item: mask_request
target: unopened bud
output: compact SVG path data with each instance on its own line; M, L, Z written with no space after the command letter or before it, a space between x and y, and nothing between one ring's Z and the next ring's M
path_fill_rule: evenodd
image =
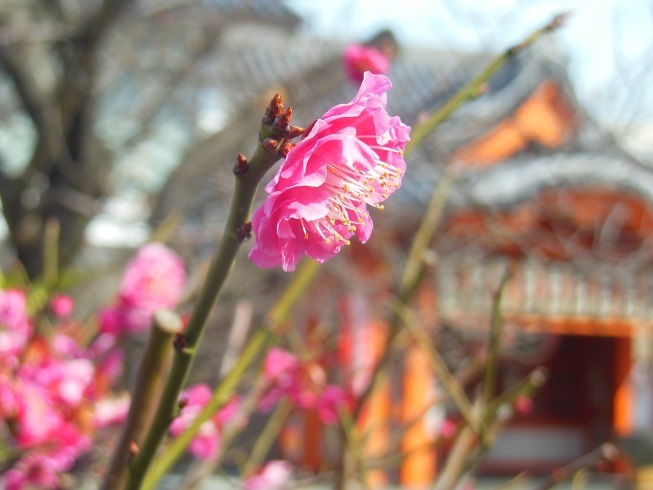
M296 144L287 142L289 143L284 143L281 147L280 152L282 153L283 157L286 157L291 150L296 146Z
M280 131L286 131L292 118L292 107L288 107L286 110L278 115L272 127Z
M272 98L267 108L263 119L263 123L267 125L272 125L276 117L282 112L283 108L282 100L281 96L277 93Z
M287 130L287 131L284 132L284 138L289 139L293 139L302 135L303 135L306 130L307 129L297 126L289 126Z
M267 138L262 141L262 145L265 150L269 152L272 152L277 150L279 143L276 139L271 138Z
M237 227L236 232L236 239L240 242L244 242L248 241L251 237L252 227L252 222L247 222Z
M131 440L128 447L128 451L130 458L136 457L135 456L139 453L139 449L135 441Z
M188 339L186 335L182 333L178 333L175 337L173 343L174 348L178 352L185 352L189 345Z
M235 175L239 175L244 173L247 171L248 167L248 163L247 159L243 154L239 153L236 159L236 162L233 168L233 172Z
M179 410L182 410L187 406L188 402L188 397L184 396L178 400L178 404L177 405Z

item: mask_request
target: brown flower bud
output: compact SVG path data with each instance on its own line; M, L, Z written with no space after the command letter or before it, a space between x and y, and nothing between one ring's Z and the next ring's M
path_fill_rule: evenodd
M180 411L187 406L188 402L188 397L186 396L182 396L178 401L178 405L177 403L178 408Z
M267 138L262 141L262 145L265 150L269 152L272 152L277 150L279 143L276 139L271 138Z
M286 157L291 150L296 146L296 144L288 142L282 145L280 150L284 158L285 157Z
M272 125L277 115L281 114L283 109L282 98L277 92L272 98L267 108L263 119L263 123L267 125Z
M293 139L303 135L306 130L307 129L297 126L289 126L287 130L284 133L284 138L289 139Z
M130 458L131 458L135 457L139 452L139 448L135 441L131 440L128 447L128 451Z
M241 153L239 153L236 159L236 162L233 168L233 172L235 175L239 175L244 173L247 171L248 167L248 161L246 157Z
M240 243L248 241L251 237L252 227L252 222L247 222L237 227L236 232L236 238Z
M189 344L188 339L186 335L182 333L177 333L179 334L176 334L174 339L173 344L174 347L177 352L183 352L188 348Z
M285 131L288 129L292 116L292 107L288 107L286 110L278 115L272 127L280 131Z

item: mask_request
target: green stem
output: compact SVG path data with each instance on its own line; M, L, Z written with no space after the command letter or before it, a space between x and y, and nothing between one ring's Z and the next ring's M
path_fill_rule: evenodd
M284 399L274 410L263 430L258 437L242 473L244 477L251 475L259 468L267 455L275 439L283 428L294 407L288 399Z
M172 352L171 346L173 336L181 331L182 323L178 316L169 312L161 311L154 315L153 324L138 371L134 387L129 413L118 443L115 449L101 488L105 490L119 489L123 486L127 475L126 470L130 454L129 450L132 443L138 444L143 435L157 405L164 383L164 376L167 369Z
M531 372L519 383L498 396L489 403L487 407L487 413L486 418L489 420L496 417L496 414L502 405L513 405L516 399L520 396L532 396L534 392L544 385L548 378L549 374L547 369L541 366L536 368Z
M355 420L349 412L345 410L340 410L339 414L340 424L345 437L346 447L343 448L343 458L342 462L343 466L341 470L345 476L343 481L339 482L341 486L347 480L347 476L349 469L346 465L346 453L350 453L355 462L354 469L356 478L361 486L366 489L368 488L367 479L367 463L364 448L364 443L365 435L360 435L357 425Z
M389 362L392 352L392 346L401 331L401 321L400 312L406 308L423 279L425 270L424 266L427 254L426 252L439 223L451 187L453 175L447 172L444 177L440 180L433 194L427 210L413 241L399 288L399 297L393 302L389 324L389 332L380 358L377 364L377 368L373 371L371 381L361 394L354 410L354 417L358 418L368 397L381 382L385 375L385 367Z
M503 322L501 309L503 294L507 283L511 275L510 267L504 274L492 302L492 313L489 338L488 343L488 356L485 373L483 391L483 399L485 404L489 404L495 395L499 365L500 334Z
M256 330L243 350L236 363L229 373L215 390L212 398L196 418L191 426L172 442L165 452L155 463L145 476L142 488L147 489L154 488L161 478L183 454L186 448L204 422L208 420L214 413L230 399L247 368L258 358L261 351L270 340L271 336L276 333L290 316L293 306L306 290L307 286L316 275L319 269L319 264L314 261L304 261L298 268L291 282L268 315L266 325Z
M475 416L472 404L466 395L464 389L447 367L444 361L436 351L426 333L419 324L418 320L410 309L404 306L397 313L400 317L427 357L432 368L436 376L454 402L467 423L476 433L481 433L481 419Z
M279 153L266 151L260 142L245 172L236 176L236 184L222 242L212 261L206 280L203 285L184 333L184 348L177 350L168 381L162 395L159 407L143 445L130 466L130 475L128 488L134 489L140 488L146 472L176 412L179 394L186 380L203 334L209 316L220 291L233 265L237 252L245 237L241 234L247 222L260 179L281 157ZM261 140L265 138L267 127L262 126Z
M144 490L154 489L159 481L179 458L204 422L230 399L247 368L256 359L268 340L270 332L260 328L254 334L234 367L224 379L198 417L194 420L192 425L170 444L168 448L147 473L144 478L142 486L133 488L140 488Z
M544 368L536 368L520 383L488 404L479 396L474 404L474 410L484 421L485 432L481 434L473 430L471 426L464 426L455 441L443 469L435 485L435 490L447 490L455 487L458 481L480 461L492 445L505 422L504 418L497 418L496 413L500 406L505 403L513 404L518 395L531 394L546 382L547 373Z

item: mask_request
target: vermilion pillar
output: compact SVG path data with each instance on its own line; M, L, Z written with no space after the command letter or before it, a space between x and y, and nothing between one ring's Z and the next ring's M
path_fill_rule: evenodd
M402 453L405 457L402 462L400 469L400 482L402 486L413 488L426 488L431 486L434 480L436 472L436 456L433 441L433 433L429 430L425 421L426 412L433 403L435 380L427 358L422 349L417 345L410 345L407 350L403 376L401 411L402 422L409 426L402 438Z

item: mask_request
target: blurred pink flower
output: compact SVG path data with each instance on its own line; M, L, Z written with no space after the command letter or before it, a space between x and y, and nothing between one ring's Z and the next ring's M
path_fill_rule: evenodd
M270 461L264 465L262 469L256 474L246 478L243 483L243 490L281 490L287 488L292 474L292 469L290 464L284 461Z
M29 319L27 315L25 294L21 291L9 289L0 291L0 358L8 359L21 352L24 348L32 332L32 327Z
M47 448L31 449L10 469L5 473L0 481L5 486L1 488L18 490L27 489L61 489L60 474L72 469L78 456L92 447L89 438L81 435L74 427L62 424L62 428L49 443Z
M441 423L438 431L441 436L448 439L454 437L458 429L457 424L450 419L444 419Z
M5 420L14 418L17 414L19 409L19 403L14 388L14 380L6 376L0 376L0 419Z
M347 399L346 392L338 386L333 385L329 385L323 391L316 402L317 414L320 420L327 425L332 425L337 423L339 419L338 409L346 405Z
M327 384L326 374L321 366L314 362L302 363L296 355L279 348L272 348L268 352L264 361L262 377L267 386L266 392L259 401L259 409L264 412L272 410L283 397L287 397L297 408L317 410L317 415L324 424L334 424L338 419L338 409L346 404L347 398L345 392L340 387Z
M376 74L385 74L389 71L391 63L388 57L376 48L359 44L350 44L345 49L343 57L343 63L345 72L350 80L357 84L362 82L366 71Z
M240 408L240 400L236 396L220 410L214 414L212 418L203 423L188 448L189 452L199 459L212 459L218 456L220 445L220 431L223 426L233 420ZM192 424L212 396L211 388L204 384L197 384L186 389L180 396L180 400L186 400L180 411L179 416L175 418L170 426L170 433L173 437L177 437Z
M534 406L532 398L525 395L520 395L515 399L514 404L515 409L518 414L525 415L531 413L533 410Z
M100 400L94 404L93 419L93 426L96 428L100 428L121 423L126 419L130 403L130 398L129 394L125 393L120 396L110 396Z
M273 347L268 351L264 360L262 376L264 380L270 383L274 383L282 389L289 389L296 381L296 374L300 367L300 361L297 356L281 348Z
M11 362L4 362L0 371L0 417L11 435L11 448L19 457L13 460L0 479L1 488L61 488L60 474L71 470L80 456L92 448L92 435L100 416L114 421L124 415L126 408L115 408L109 416L99 413L107 396L116 360L120 360L116 346L116 338L111 335L100 335L89 348L82 348L74 337L62 333L60 328L51 336L32 335L32 320L27 317L25 295L18 291L0 291L0 334L8 333L14 335L10 348L0 354L13 354L1 360L11 358ZM74 326L71 322L65 327Z
M182 259L170 249L159 243L150 243L141 248L135 257L127 266L121 282L118 301L116 305L102 310L99 316L100 330L105 333L111 333L118 336L127 333L137 333L148 329L153 315L157 309L171 309L175 308L180 298L186 277Z
M13 421L15 425L14 436L19 447L25 448L42 444L48 442L59 427L64 421L50 397L47 389L27 379L18 379L15 382L13 389L17 401L18 409Z
M2 479L3 487L7 490L18 490L38 488L39 489L55 489L60 488L60 482L59 473L69 468L61 465L59 460L53 458L45 454L36 453L27 455L19 461L16 465L6 472Z
M87 390L91 385L94 379L95 372L95 368L90 360L86 359L73 359L71 360L51 362L40 371L34 380L42 386L48 387L51 396L58 403L72 407L77 407L84 400Z
M274 267L280 264L285 271L292 271L304 254L320 262L326 261L340 250L354 234L364 243L369 239L373 225L367 206L382 208L381 203L400 186L405 167L402 154L411 130L396 117L390 117L386 111L386 91L392 87L386 76L366 73L359 92L351 102L334 107L307 129L302 140L289 153L273 179L265 189L269 195L261 207L254 212L251 222L257 239L248 257L259 267Z
M72 312L74 308L74 301L70 296L62 294L55 294L52 298L50 302L50 308L53 313L59 317L68 317Z
M83 350L75 339L67 335L56 333L50 338L50 346L53 354L60 357L78 358L83 356Z

